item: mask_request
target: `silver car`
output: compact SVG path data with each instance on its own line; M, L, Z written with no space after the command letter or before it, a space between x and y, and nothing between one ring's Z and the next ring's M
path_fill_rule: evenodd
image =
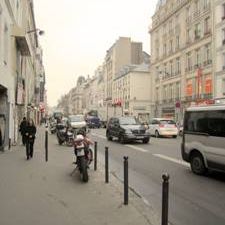
M171 137L176 138L178 134L178 129L175 122L171 119L165 118L154 118L150 120L149 126L150 134L156 136L154 137L169 136L173 136Z

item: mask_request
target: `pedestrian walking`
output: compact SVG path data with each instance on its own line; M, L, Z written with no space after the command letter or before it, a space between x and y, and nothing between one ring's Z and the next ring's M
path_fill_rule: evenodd
M33 157L33 147L35 139L36 131L36 127L33 120L31 118L28 122L28 123L25 129L26 141L26 151L27 161L28 159Z
M21 134L22 138L22 142L24 146L26 143L26 139L25 130L27 125L27 121L25 116L20 124L20 126L19 130Z

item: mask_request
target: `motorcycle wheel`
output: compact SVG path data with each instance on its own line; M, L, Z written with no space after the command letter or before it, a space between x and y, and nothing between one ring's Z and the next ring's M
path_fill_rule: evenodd
M88 182L89 176L88 178L88 174L87 167L85 157L81 157L80 160L80 166L81 178L83 182Z

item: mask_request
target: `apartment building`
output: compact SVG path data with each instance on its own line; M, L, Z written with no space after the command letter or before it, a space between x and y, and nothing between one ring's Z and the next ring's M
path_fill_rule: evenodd
M106 105L104 104L105 96L105 86L104 82L103 71L102 66L99 66L96 70L94 76L91 78L87 79L86 84L84 88L85 104L86 105L84 113L86 113L92 110L97 110L99 115L104 118L105 118L106 114Z
M44 91L40 87L40 79L45 76L42 61L42 51L38 51L39 47L38 36L35 21L33 4L33 0L6 0L0 2L0 84L0 147L2 150L5 146L17 143L18 135L18 126L23 117L26 116L35 119L39 111L40 91Z
M142 43L138 42L133 42L132 43L131 38L125 37L120 37L111 47L107 52L103 65L104 76L105 82L105 97L107 112L107 116L106 120L114 114L114 108L112 105L113 91L113 82L116 77L116 75L119 71L124 65L139 64L143 63L142 52Z
M214 91L215 95L215 98L224 98L225 96L225 0L215 0L214 3L213 7L214 17L214 25L213 23L214 31L214 40L215 40L214 44L214 48L215 52L214 51L215 67L214 66L215 74L215 87Z
M158 2L155 13L152 18L152 26L149 31L151 36L151 77L152 97L151 101L155 103L154 112L155 116L160 117L171 117L177 120L182 120L184 109L190 105L199 102L203 102L207 103L213 97L214 83L212 50L213 46L212 29L213 25L212 21L212 1L208 0L166 0Z
M114 115L132 115L137 117L141 121L149 121L150 113L151 109L150 108L150 79L149 64L142 64L140 65L131 65L125 66L119 71L114 80L113 85L113 99Z

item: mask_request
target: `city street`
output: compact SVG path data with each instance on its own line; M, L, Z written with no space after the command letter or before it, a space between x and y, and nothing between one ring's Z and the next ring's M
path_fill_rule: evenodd
M170 138L158 138L152 137L149 144L135 143L122 145L116 141L107 141L105 135L105 129L95 129L90 132L93 137L99 144L99 152L101 152L101 159L104 160L104 146L109 146L110 164L110 169L112 173L120 179L123 179L122 170L123 156L129 156L129 185L142 197L146 204L149 204L160 213L161 209L161 193L162 173L166 172L170 174L169 213L169 220L171 224L178 225L213 225L211 224L221 225L225 225L225 217L224 213L225 207L225 178L224 174L216 173L215 172L207 176L198 176L192 173L188 163L182 161L180 149L181 137L176 139Z

